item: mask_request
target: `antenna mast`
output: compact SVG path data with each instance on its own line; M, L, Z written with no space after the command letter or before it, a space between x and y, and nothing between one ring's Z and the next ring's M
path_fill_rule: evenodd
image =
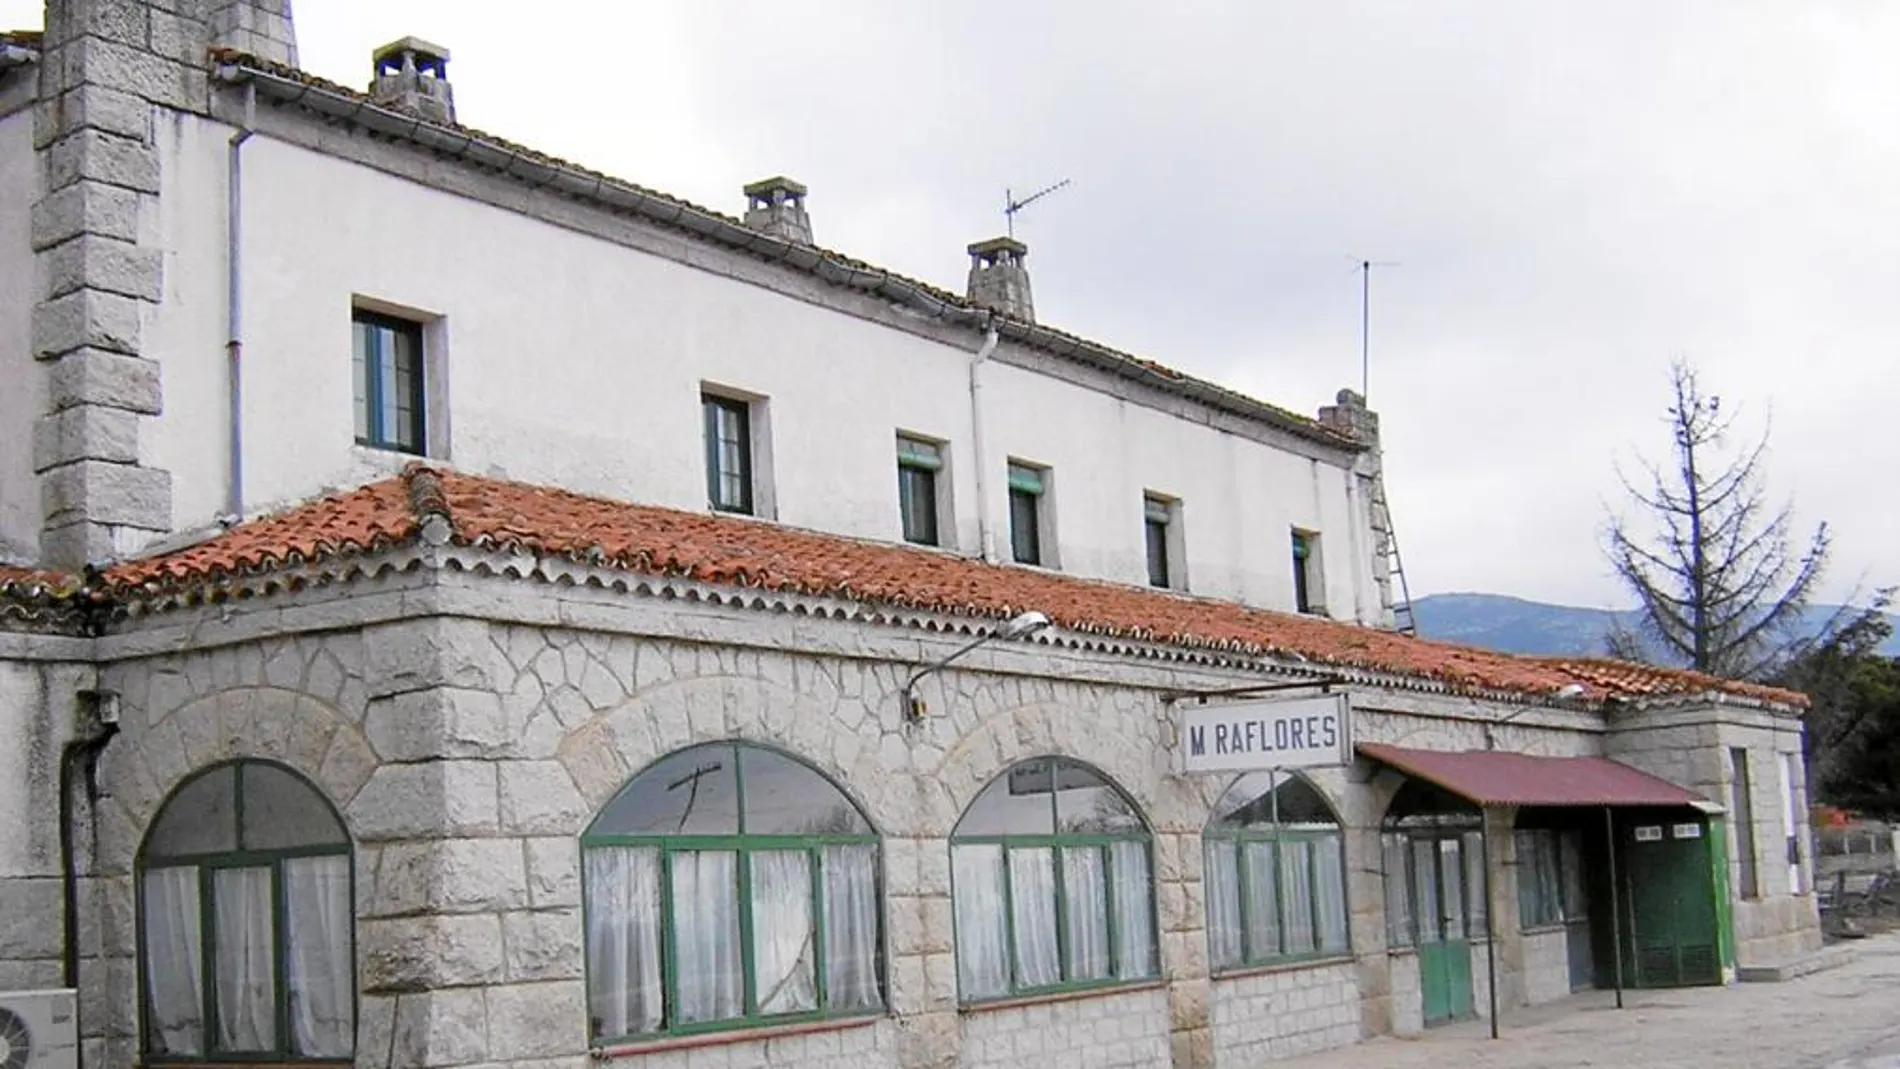
M1005 189L1005 199L1006 235L1013 239L1014 235L1013 228L1014 218L1017 213L1035 201L1059 190L1071 184L1071 179L1065 179L1018 200L1014 196L1010 189Z
M1370 280L1373 267L1396 267L1401 266L1398 262L1361 260L1358 269L1362 276L1361 311L1362 386L1361 393L1362 398L1369 398L1369 330Z

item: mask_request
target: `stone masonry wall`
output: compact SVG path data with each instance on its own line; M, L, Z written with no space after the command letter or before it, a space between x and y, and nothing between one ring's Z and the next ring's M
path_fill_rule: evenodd
M1028 644L984 651L920 684L933 715L916 728L900 725L899 696L910 666L958 643L888 628L596 591L550 596L539 586L394 572L371 582L173 614L106 641L102 684L124 693L124 734L106 753L97 840L85 882L85 1031L102 1064L128 1064L137 1045L132 872L138 844L163 798L192 772L229 757L269 757L303 773L339 807L355 841L360 1065L431 1069L480 1064L576 1069L587 1061L579 836L603 804L653 760L693 743L737 738L787 750L834 778L883 833L888 1019L821 1038L715 1036L689 1054L648 1054L654 1065L865 1066L929 1069L984 1063L1052 1028L1100 1041L1085 1063L1211 1068L1238 1048L1292 1051L1418 1025L1416 961L1385 952L1377 825L1398 777L1328 769L1313 777L1346 824L1353 961L1219 985L1208 977L1200 834L1227 779L1175 774L1167 718L1158 714L1152 687L1228 682ZM1161 978L1155 987L1010 1008L963 1010L956 991L948 835L979 790L1021 758L1065 754L1098 767L1131 795L1152 826ZM1374 730L1399 734L1407 717L1389 712ZM1322 1010L1323 1027L1290 1004L1302 1000ZM1240 1005L1278 1007L1269 1024Z
M1269 1061L1354 1044L1361 1038L1361 1007L1357 965L1350 961L1276 969L1244 976L1214 980L1214 1021L1217 1065L1223 1069L1252 1069Z
M1032 1064L1040 1069L1141 1069L1169 1065L1168 1000L1164 990L1153 989L1010 1008L982 1010L971 1014L964 1021L959 1066L974 1069L1015 1069Z
M1528 1004L1535 1005L1566 997L1571 993L1567 934L1563 929L1547 930L1524 933L1521 938L1525 963L1524 980Z
M58 987L62 981L63 909L58 813L59 766L63 746L71 736L77 714L75 691L92 684L90 667L62 660L12 659L0 653L0 815L0 958L0 992ZM75 640L19 638L41 647L80 646ZM35 654L62 652L55 650L35 650Z

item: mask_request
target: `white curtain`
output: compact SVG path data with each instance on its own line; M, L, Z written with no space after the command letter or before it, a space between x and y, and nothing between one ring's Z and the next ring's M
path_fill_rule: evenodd
M1246 882L1244 892L1248 952L1253 959L1276 957L1283 953L1280 927L1278 882L1272 842L1247 842L1242 845L1242 862L1245 867Z
M764 1016L816 1010L816 930L812 898L811 855L803 850L758 852L751 855L752 936L758 1010Z
M840 845L825 847L822 854L826 919L826 984L829 1007L834 1010L872 1010L883 1005L878 978L878 903L876 881L876 845Z
M959 844L952 847L956 941L960 989L964 998L982 998L1008 993L1009 974L1002 846L986 844Z
M1382 837L1384 908L1387 919L1387 947L1392 948L1411 946L1415 939L1411 908L1412 901L1407 878L1407 851L1405 837L1395 834L1387 834Z
M598 847L586 851L588 957L592 1035L602 1040L656 1032L664 1020L661 968L661 868L659 850L650 848Z
M352 902L349 857L335 856L288 859L282 864L287 902L289 1011L295 1052L312 1057L345 1058L352 1054L354 1037L353 1003Z
M1007 852L1019 987L1042 987L1058 983L1061 978L1057 939L1054 848L1012 848Z
M1109 848L1114 883L1117 978L1127 980L1153 977L1157 972L1152 903L1153 891L1147 844L1140 842L1116 842Z
M146 980L149 999L147 1030L155 1054L203 1054L202 959L199 869L192 867L171 867L146 871L143 881Z
M1205 884L1211 950L1215 967L1231 967L1243 963L1240 911L1238 849L1234 841L1211 839L1206 841Z
M1290 955L1310 954L1316 950L1311 851L1308 841L1293 838L1279 843L1280 876L1280 890L1284 906L1285 952Z
M1326 952L1343 952L1349 949L1348 923L1341 838L1335 834L1315 840L1314 894L1317 900L1320 924L1319 949Z
M1106 979L1110 974L1108 888L1102 848L1094 846L1064 848L1062 852L1064 907L1068 938L1068 980Z
M272 870L267 867L219 869L213 872L214 962L219 1049L234 1052L269 1051L276 1047L274 958L272 940Z
M679 1022L688 1023L730 1019L744 1015L744 993L736 880L737 854L730 851L699 851L672 854L672 895Z

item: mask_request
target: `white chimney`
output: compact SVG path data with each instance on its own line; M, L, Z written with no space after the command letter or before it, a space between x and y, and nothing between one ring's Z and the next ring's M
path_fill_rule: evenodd
M373 53L375 76L370 88L371 100L384 107L405 112L435 123L450 125L456 122L452 91L446 72L449 50L412 36L384 45Z

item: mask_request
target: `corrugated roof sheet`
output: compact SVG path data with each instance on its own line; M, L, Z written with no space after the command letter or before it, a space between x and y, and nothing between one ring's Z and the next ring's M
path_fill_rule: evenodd
M1484 806L1603 807L1671 807L1704 805L1707 801L1699 795L1650 774L1606 758L1590 756L1550 757L1500 751L1440 751L1413 749L1377 743L1358 744L1358 753Z

